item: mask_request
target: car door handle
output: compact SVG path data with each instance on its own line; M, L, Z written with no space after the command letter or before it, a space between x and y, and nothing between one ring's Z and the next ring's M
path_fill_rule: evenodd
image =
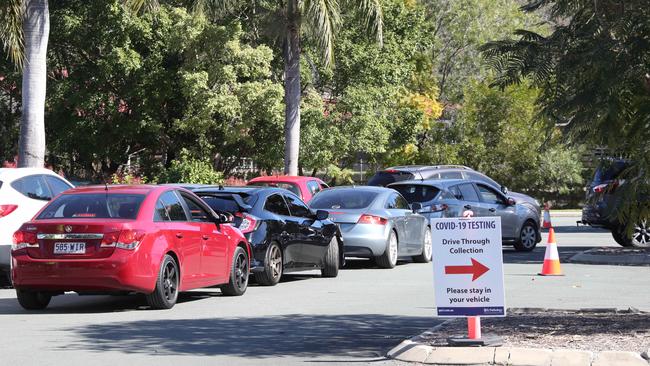
M176 235L177 238L183 238L183 234L181 232L177 232Z
M209 240L209 236L207 235L202 235L202 239L205 240Z
M496 209L494 208L490 208L489 211L492 212L496 212Z
M472 208L471 205L465 205L464 208L469 210L470 209Z

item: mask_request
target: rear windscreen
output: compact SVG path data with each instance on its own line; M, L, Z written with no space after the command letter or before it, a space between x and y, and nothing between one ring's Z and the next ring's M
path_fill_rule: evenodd
M234 196L236 195L242 199L243 203L247 204L252 206L254 201L254 197L250 195L240 194L226 194L215 196L202 195L199 191L197 195L216 212L224 212L235 213L243 210L236 201Z
M379 171L368 181L368 185L373 186L386 186L389 184L396 182L413 179L415 177L412 173L399 171Z
M58 197L45 207L37 219L55 219L59 218L82 219L92 219L96 218L103 219L135 219L137 215L145 195L137 194L110 194L65 194Z
M309 207L317 209L358 209L368 207L374 200L377 196L379 192L366 191L355 189L334 189L319 192L310 202Z
M293 183L283 182L261 182L257 181L255 182L251 182L250 185L268 187L275 187L284 189L288 190L302 198L302 195L300 189L297 185Z
M396 185L389 187L398 191L410 203L417 202L422 203L430 201L434 199L438 194L440 190L436 187L420 185Z
M616 161L612 162L602 163L596 171L594 178L594 184L598 184L616 179L629 165L627 162L621 161Z

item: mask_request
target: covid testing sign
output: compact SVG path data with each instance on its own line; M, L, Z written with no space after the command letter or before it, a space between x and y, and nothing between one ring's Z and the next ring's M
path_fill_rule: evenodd
M501 224L500 217L478 217L474 218L448 218L431 220L435 295L438 317L489 316L505 316L505 297L503 271Z

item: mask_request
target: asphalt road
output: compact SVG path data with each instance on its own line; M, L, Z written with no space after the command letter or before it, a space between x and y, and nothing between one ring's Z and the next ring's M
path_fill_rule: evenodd
M418 334L440 322L434 316L432 271L430 265L405 263L392 270L378 270L365 261L354 261L335 279L323 279L315 274L289 276L275 288L252 286L243 297L234 298L224 297L214 288L183 294L178 305L169 311L149 311L140 297L82 297L72 294L56 297L45 312L28 312L19 307L12 290L0 290L0 365L160 365L260 365L348 364L391 365L396 362L384 360L383 355L405 338ZM580 265L563 263L564 277L541 277L536 275L541 269L544 252L543 246L530 253L518 253L504 248L506 294L508 307L577 308L635 308L650 311L650 267L640 267ZM575 253L596 246L615 246L608 232L575 226L576 217L553 218L561 258L565 260Z

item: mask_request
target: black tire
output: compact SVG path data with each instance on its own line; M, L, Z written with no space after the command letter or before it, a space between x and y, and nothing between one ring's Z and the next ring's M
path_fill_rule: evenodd
M280 281L283 271L283 254L280 246L276 243L272 243L267 249L267 250L264 262L264 270L261 272L255 273L255 280L259 285L268 286L274 286Z
M155 288L153 292L145 295L147 302L152 309L171 309L176 303L178 296L178 292L180 281L180 273L176 262L173 257L169 255L165 255L161 264Z
M650 222L647 220L642 220L634 225L632 232L628 234L625 227L622 227L617 230L617 234L621 240L620 242L617 240L618 243L625 247L642 248L650 248ZM616 237L614 235L614 229L612 233L616 241Z
M611 232L612 236L616 242L620 245L624 247L632 247L630 241L625 239L623 232L626 228L620 229L622 228L613 228Z
M375 261L379 267L387 269L391 269L395 267L397 263L398 253L399 244L397 235L395 231L391 229L386 245L386 250L382 255L375 257Z
M225 296L241 296L246 292L248 284L250 264L248 253L246 250L238 246L235 250L233 256L228 284L219 287Z
M321 269L321 276L331 278L337 277L339 270L339 260L340 262L339 253L339 247L337 238L333 237L330 242L326 253L323 266Z
M11 288L12 286L11 278L10 273L9 271L4 271L0 270L0 288Z
M431 261L432 257L432 244L431 229L432 228L428 227L425 229L424 238L422 252L420 255L414 256L412 258L414 262L421 263L427 263Z
M26 291L17 289L16 292L18 301L23 308L27 310L41 310L46 308L49 304L51 300L52 295L47 293L34 291Z
M539 235L538 229L536 225L531 221L526 221L521 228L519 236L515 242L514 247L517 251L526 252L530 252L534 250L537 244L537 239Z

